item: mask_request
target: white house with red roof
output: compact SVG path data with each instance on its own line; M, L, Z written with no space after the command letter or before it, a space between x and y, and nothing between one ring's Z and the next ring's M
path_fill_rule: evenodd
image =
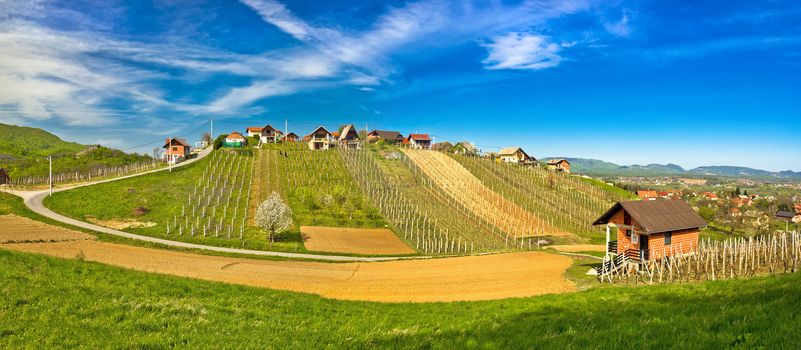
M404 144L406 144L414 148L423 149L431 149L432 140L428 134L409 134L409 136L404 140Z

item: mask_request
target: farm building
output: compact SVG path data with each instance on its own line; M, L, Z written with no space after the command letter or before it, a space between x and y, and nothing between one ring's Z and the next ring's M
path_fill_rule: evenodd
M478 155L479 151L477 147L471 143L466 141L464 141L457 143L454 147L454 153L473 156Z
M404 142L404 138L401 133L397 131L392 131L374 130L367 134L367 142L376 142L382 140L387 143L392 144Z
M360 139L356 127L352 124L348 124L343 127L341 132L337 140L338 146L342 148L356 149L360 148Z
M501 150L498 154L498 160L502 162L508 163L519 164L531 165L535 163L536 159L528 155L522 148L518 147L509 147Z
M283 142L298 142L299 138L298 135L292 132L290 132L282 137L281 140Z
M245 137L238 132L234 131L226 137L225 141L223 145L225 147L239 148L244 147L247 143Z
M563 158L558 158L560 159L552 159L547 162L547 166L551 169L568 173L572 172L571 171L571 167L570 162Z
M330 147L330 145L333 141L333 136L325 127L321 126L316 129L310 134L303 139L307 140L309 148L312 150L328 150Z
M269 124L261 129L260 134L259 133L261 143L275 143L279 142L283 133L281 131L274 128Z
M168 163L176 164L185 160L190 153L190 146L186 140L178 138L167 138L163 147L165 150L162 156L162 160Z
M640 261L647 260L656 260L676 254L688 253L697 249L700 228L706 226L706 222L683 200L660 200L656 201L626 201L618 202L592 224L595 225L606 225L607 258L611 255L623 256L627 259ZM611 228L617 228L617 240L611 240Z
M0 185L10 183L10 178L6 169L2 168L0 168Z
M638 197L639 197L643 200L655 200L659 197L657 192L652 190L638 190L636 193Z
M247 127L246 130L246 135L249 137L260 137L263 127Z
M411 134L404 140L404 144L405 144L413 148L422 149L430 149L432 144L431 137L427 134Z

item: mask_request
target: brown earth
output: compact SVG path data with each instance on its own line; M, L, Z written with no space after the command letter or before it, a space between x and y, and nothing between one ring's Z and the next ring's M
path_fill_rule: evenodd
M45 242L62 241L95 239L94 236L80 232L49 225L26 218L14 215L2 215L0 218L0 243L27 242Z
M153 222L143 222L131 219L123 219L101 220L91 217L87 217L86 220L91 223L110 228L118 230L123 230L129 228L147 228L156 226L157 224Z
M387 255L411 254L416 252L405 244L389 229L371 229L351 228L308 226L301 226L300 230L304 237L304 245L307 250L314 251L347 253Z
M553 249L558 251L567 252L605 252L605 245L598 245L584 244L582 245L551 245L546 248Z

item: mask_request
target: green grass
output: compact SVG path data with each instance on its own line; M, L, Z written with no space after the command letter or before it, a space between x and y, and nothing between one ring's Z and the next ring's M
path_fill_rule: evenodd
M574 178L576 178L591 185L611 194L615 199L620 200L638 200L639 198L636 194L621 188L611 185L599 180L578 176Z
M642 348L745 348L793 349L801 346L801 334L797 330L801 305L801 274L679 285L601 288L576 293L497 301L413 304L388 304L328 300L310 295L253 288L138 272L77 260L66 260L0 250L0 348L128 348L153 349L170 348L215 349L223 347L248 348L444 348L450 349L577 348L637 349Z

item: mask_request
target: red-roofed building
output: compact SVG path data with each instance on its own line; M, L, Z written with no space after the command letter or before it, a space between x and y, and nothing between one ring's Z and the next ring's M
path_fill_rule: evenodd
M247 127L246 129L246 133L248 137L258 137L260 136L263 129L263 127Z
M405 139L404 143L414 148L423 149L430 149L432 141L428 134L411 134Z
M643 200L655 200L659 197L657 192L652 190L639 190L641 191L637 191L637 196L641 198Z
M704 199L706 199L712 201L716 201L718 200L718 196L714 193L708 192L704 192L703 195Z
M186 159L190 152L190 145L186 140L178 138L167 138L163 147L165 150L161 159L167 163L176 164Z
M244 147L247 143L247 139L242 135L236 131L234 131L227 136L224 143L224 147L232 147L237 148Z

